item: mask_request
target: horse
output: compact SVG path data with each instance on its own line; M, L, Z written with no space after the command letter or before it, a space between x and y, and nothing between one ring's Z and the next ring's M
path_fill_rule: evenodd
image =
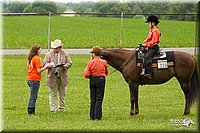
M137 67L136 64L136 50L131 50L120 48L113 48L108 49L102 49L101 54L101 58L107 61L109 65L110 65L122 74L126 82L128 83L130 91L130 101L131 103L130 116L139 114L138 97L138 89L139 85L152 84L160 84L164 83L168 81L173 77L177 77L176 78L180 84L181 87L185 97L185 105L184 114L182 115L186 115L190 114L190 109L193 103L196 102L199 96L199 82L200 84L199 78L199 74L197 69L197 63L194 57L188 53L179 51L173 51L174 59L174 66L169 68L170 69L164 69L160 70L156 68L153 68L154 73L151 79L145 77L140 75L142 68Z

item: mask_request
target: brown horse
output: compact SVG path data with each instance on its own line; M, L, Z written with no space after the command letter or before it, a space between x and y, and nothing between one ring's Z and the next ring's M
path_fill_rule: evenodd
M134 50L129 50L123 49L119 48L121 49L103 49L101 54L103 59L107 60L108 64L110 65L117 70L121 72L125 80L129 85L131 106L130 115L139 114L138 99L138 87L139 85L150 84L161 84L166 82L173 77L177 77L176 78L179 82L182 89L184 93L186 102L185 101L185 106L184 115L186 115L190 113L190 108L193 102L196 101L199 95L199 82L200 84L197 68L197 64L193 56L187 53L178 51L174 51L174 63L175 65L169 69L165 69L161 70L156 68L154 68L154 73L153 78L149 79L140 75L141 71L142 68L137 67L136 64L136 54L135 56L136 51Z

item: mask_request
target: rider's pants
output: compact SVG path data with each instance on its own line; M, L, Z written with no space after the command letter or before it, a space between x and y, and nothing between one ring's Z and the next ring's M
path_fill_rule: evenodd
M145 74L151 74L152 75L153 74L153 70L151 66L152 64L153 57L155 56L159 49L158 45L153 46L152 48L148 48L148 50L145 55L144 58L145 70Z

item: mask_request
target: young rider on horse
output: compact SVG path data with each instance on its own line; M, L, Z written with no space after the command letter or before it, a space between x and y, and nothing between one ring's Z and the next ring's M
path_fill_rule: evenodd
M147 39L143 42L142 46L143 46L147 49L148 49L144 57L145 73L141 73L141 75L143 75L148 78L152 78L151 77L153 74L153 70L151 66L152 64L153 57L155 56L159 49L158 44L160 41L161 32L160 31L157 26L159 22L158 18L155 16L152 15L148 17L146 23L148 23L150 28L152 29L149 32Z

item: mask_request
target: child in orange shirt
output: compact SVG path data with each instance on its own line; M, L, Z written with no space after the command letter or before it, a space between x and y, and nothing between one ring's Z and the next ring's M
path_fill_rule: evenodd
M41 47L38 45L33 45L28 56L27 69L28 69L27 84L29 85L30 89L30 96L28 104L28 114L35 114L35 108L36 100L38 96L38 92L40 84L41 77L41 73L47 68L49 64L48 64L43 67L43 65L41 61L39 56L41 52Z
M141 73L141 75L143 75L148 78L152 78L151 77L153 74L153 70L151 66L152 62L151 64L153 58L156 54L158 52L159 48L158 43L159 45L161 33L157 26L159 22L158 18L155 16L152 15L148 17L146 23L148 23L151 30L149 32L147 39L143 42L143 46L148 48L148 49L144 57L145 71L145 73Z

